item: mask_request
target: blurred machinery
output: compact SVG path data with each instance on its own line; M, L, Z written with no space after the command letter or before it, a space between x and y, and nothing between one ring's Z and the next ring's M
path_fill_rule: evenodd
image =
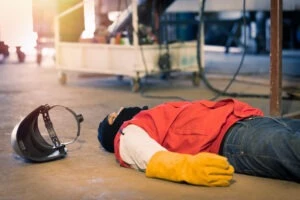
M32 7L31 0L25 0L21 2L14 0L9 1L0 1L0 10L1 8L0 17L0 41L2 41L0 44L0 55L2 62L12 54L16 54L17 58L19 62L24 62L26 56L25 51L34 45L35 41L34 40L35 35L32 28L33 24L32 19Z
M0 63L4 62L5 60L9 55L9 49L8 45L5 44L4 41L0 41Z
M177 25L182 25L186 28L180 31L184 33L194 33L199 30L192 30L194 25L199 25L199 20L196 15L186 18L181 21L172 12L182 12L186 11L198 13L203 0L179 0L175 1L141 0L124 1L92 0L85 0L60 13L55 19L56 29L55 37L56 57L56 65L60 72L60 83L66 84L66 71L76 71L111 74L132 77L132 90L136 92L139 88L140 77L155 73L167 74L173 71L185 71L193 73L193 85L199 85L200 66L204 67L203 50L199 60L198 49L199 40L202 45L208 41L218 38L224 40L215 43L225 45L224 52L228 53L232 46L240 47L247 43L247 50L253 53L271 52L271 81L270 111L272 115L280 115L281 81L282 76L281 61L282 46L278 44L284 39L290 41L282 43L289 48L296 48L299 24L294 20L298 15L293 13L287 20L282 20L282 12L298 10L300 1L289 0L282 3L282 0L263 1L249 0L246 6L248 12L241 14L243 0L238 3L234 0L226 1L226 5L222 0L207 1L205 9L206 15L204 22L210 24L200 39L196 34L188 37L189 39L182 41L178 40L178 35L173 36L178 29ZM61 25L62 21L72 13L83 11L85 25L80 33L79 41L64 40L65 35L61 34L60 29L65 27ZM111 25L109 21L108 11L111 5L118 5L117 14ZM241 35L248 40L243 45ZM232 18L232 10L239 14ZM246 23L241 23L242 17L246 19ZM282 26L288 26L284 30L282 36ZM221 22L221 27L214 24ZM215 33L211 27L216 27ZM271 41L270 36L276 38ZM272 20L274 25L269 26ZM90 22L97 23L91 26ZM217 33L222 35L212 36ZM229 24L228 28L224 24ZM287 35L286 30L289 30Z
M32 0L33 12L32 11L33 19L33 30L37 33L36 46L35 45L36 51L36 61L38 65L41 65L43 58L43 51L48 48L54 48L54 20L53 20L57 12L57 9L58 5L57 1L50 1Z
M124 9L120 11L118 16L110 26L106 29L101 26L105 26L104 22L99 20L101 25L98 29L85 21L85 26L79 40L81 43L76 42L62 41L61 38L63 37L60 33L60 21L69 15L83 8L93 8L89 10L84 10L85 14L85 18L89 18L94 23L96 15L92 14L95 6L95 1L91 0L78 3L71 8L59 14L56 18L56 38L55 42L56 48L56 66L61 71L60 82L64 84L66 81L66 71L77 71L110 74L121 76L127 76L131 77L132 91L138 91L140 86L140 78L147 75L161 73L165 74L175 71L180 71L191 72L193 75L192 83L197 86L199 83L198 69L196 55L196 41L182 41L171 43L167 40L161 40L160 33L160 17L166 9L173 1L139 0L141 1L134 0L123 5ZM101 5L102 13L108 14L108 6L112 4L104 4L103 0ZM91 31L95 34L91 38Z

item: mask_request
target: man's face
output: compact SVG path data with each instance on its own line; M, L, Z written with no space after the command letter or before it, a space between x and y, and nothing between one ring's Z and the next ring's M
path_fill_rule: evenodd
M98 129L98 139L99 141L106 150L110 152L114 152L114 139L119 129L123 123L124 122L131 119L142 110L148 108L146 107L141 108L137 107L129 107L125 108L121 107L118 112L113 112L106 116L102 122L100 122Z
M108 121L109 125L112 125L117 117L124 108L125 107L121 107L118 112L114 112L109 114L108 117Z

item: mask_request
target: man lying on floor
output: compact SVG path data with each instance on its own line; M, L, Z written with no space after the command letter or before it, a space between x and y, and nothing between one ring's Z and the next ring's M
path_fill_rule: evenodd
M300 182L300 120L284 118L265 117L262 111L236 99L225 99L215 102L204 100L190 102L186 101L178 102L167 102L149 109L136 107L121 108L118 112L114 112L106 116L99 126L98 131L98 140L107 151L114 153L118 162L124 167L134 168L145 172L147 177L158 178L178 182L185 182L190 184L208 186L226 186L230 185L234 172L245 174Z

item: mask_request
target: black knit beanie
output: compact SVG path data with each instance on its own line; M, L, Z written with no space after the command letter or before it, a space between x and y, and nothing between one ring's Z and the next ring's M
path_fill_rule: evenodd
M98 129L98 139L101 144L104 148L106 150L113 153L114 151L114 139L119 129L123 123L123 122L131 119L142 110L146 110L149 107L145 106L142 108L136 107L132 107L124 108L119 114L114 121L114 122L111 126L108 122L108 116L106 116L102 122L100 122Z

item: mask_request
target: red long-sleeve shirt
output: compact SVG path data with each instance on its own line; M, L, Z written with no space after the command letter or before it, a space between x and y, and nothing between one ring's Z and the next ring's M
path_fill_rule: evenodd
M192 154L196 154L200 152L207 152L218 153L223 138L227 130L236 122L242 119L252 116L264 116L262 111L236 99L225 99L217 102L202 100L191 102L170 102L159 105L151 109L142 111L139 113L132 119L124 123L120 129L121 130L131 123L144 129L149 135L152 138L168 150L174 152ZM121 159L119 150L120 136L120 131L116 136L114 141L115 155L117 159L123 166L127 166Z

